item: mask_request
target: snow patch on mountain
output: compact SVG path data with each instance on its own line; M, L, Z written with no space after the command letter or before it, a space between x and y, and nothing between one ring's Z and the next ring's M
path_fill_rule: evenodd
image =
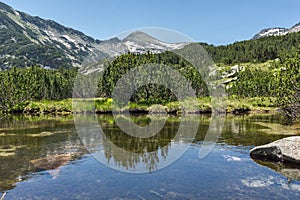
M264 37L272 36L276 36L285 35L289 33L295 32L299 32L300 30L300 23L297 24L290 28L282 28L278 27L274 28L270 28L264 29L258 33L254 35L255 36L251 39L256 39Z
M171 51L177 49L183 48L185 46L190 43L167 43L160 41L157 39L143 32L137 31L130 34L125 38L122 40L123 44L127 46L128 50L133 53L141 54L145 53L149 51L153 53L161 53L165 51Z
M171 44L162 42L151 36L143 32L138 31L130 34L125 38L122 41L118 38L112 38L108 40L103 41L95 47L102 55L102 57L114 57L122 55L122 54L130 52L130 53L141 54L147 53L148 51L154 53L160 53L177 49L181 48L190 43L177 43Z
M181 48L190 43L165 43L143 32L139 31L133 32L123 39L113 38L107 40L101 41L88 36L81 32L61 25L52 20L45 20L39 17L33 17L23 12L17 11L1 2L0 3L0 12L1 16L0 23L0 28L3 33L1 36L2 38L3 44L8 41L17 44L12 46L13 50L7 50L4 45L0 44L0 46L4 52L0 57L5 55L5 58L23 59L22 61L26 60L27 62L32 64L32 60L36 60L34 64L38 64L42 66L50 66L54 68L62 66L80 66L90 57L99 59L108 58L112 58L128 52L139 54L143 54L149 51L153 53L161 53L165 51L170 51ZM10 63L0 64L0 69L6 69L11 67L15 61L10 59ZM54 55L52 59L47 60L43 59L49 55ZM16 55L15 52L19 51L20 48L22 55ZM29 49L30 54L27 53L26 49L27 45ZM21 67L26 67L25 64Z

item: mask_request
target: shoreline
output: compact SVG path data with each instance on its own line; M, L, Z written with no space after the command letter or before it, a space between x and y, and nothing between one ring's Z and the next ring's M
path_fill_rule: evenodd
M112 114L113 112L112 106L113 100L109 98L97 98L93 99L67 99L56 101L51 100L33 101L26 102L22 105L17 106L6 112L0 111L0 113L11 114L29 114L34 115L38 114L61 115L84 114L94 113L97 114ZM126 113L135 114L169 114L173 115L206 114L212 114L212 106L210 97L205 97L203 98L197 98L197 109L194 108L188 104L183 110L179 102L169 102L162 105L154 104L156 105L148 105L140 103L132 103L116 112L122 114ZM239 115L242 114L264 114L277 113L279 109L275 107L274 98L266 97L244 98L228 97L223 104L227 107L222 113Z

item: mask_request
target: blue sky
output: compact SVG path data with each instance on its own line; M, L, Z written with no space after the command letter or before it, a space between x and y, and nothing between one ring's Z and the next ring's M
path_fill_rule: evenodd
M257 32L264 28L271 27L290 27L300 21L300 0L294 0L208 0L204 1L198 0L150 0L72 0L0 0L16 9L37 16L48 19L52 19L66 26L80 30L86 34L98 39L105 39L130 29L145 27L159 27L171 29L181 32L198 41L211 43L217 45L230 43L251 38Z

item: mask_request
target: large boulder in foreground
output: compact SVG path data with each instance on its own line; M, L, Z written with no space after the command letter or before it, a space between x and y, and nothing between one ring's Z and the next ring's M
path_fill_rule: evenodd
M276 141L271 143L253 148L250 152L251 157L255 159L273 161L294 164L298 165L300 169L300 136L292 136L294 137L289 137L282 139Z

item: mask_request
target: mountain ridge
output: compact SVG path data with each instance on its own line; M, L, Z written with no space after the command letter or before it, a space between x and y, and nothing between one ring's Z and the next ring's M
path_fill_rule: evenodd
M165 51L170 51L183 48L190 43L165 43L141 31L132 32L123 39L117 38L112 38L105 40L99 40L86 35L82 32L62 25L52 20L47 20L18 11L0 1L0 69L7 69L14 66L19 67L26 67L34 65L39 65L46 68L73 67L81 67L83 63L91 57L99 59L115 57L128 52L139 54L147 53L149 51L153 53L161 53ZM300 32L300 22L289 28L274 28L264 29L255 35L252 39L258 39L264 37L278 35L286 35L287 33ZM215 60L218 61L226 58L226 53L215 50L215 48L222 49L231 48L231 46L243 46L247 41L242 41L232 44L228 44L227 47L209 45L205 43L202 44ZM277 56L277 49L275 46L260 54L273 54ZM236 57L227 61L236 60ZM268 56L273 59L274 56ZM258 48L257 52L261 51Z
M262 29L261 31L254 35L252 39L258 39L263 37L276 36L285 35L289 33L298 32L300 31L300 22L298 23L297 23L290 28L284 28L280 27L268 28Z
M160 53L169 50L173 50L184 46L187 44L170 44L162 42L145 33L139 32L132 33L122 40L118 38L113 38L101 41L88 36L81 32L72 28L66 27L52 20L47 20L18 11L0 1L0 69L5 69L13 67L11 66L25 67L37 64L49 68L57 68L62 66L67 67L80 67L87 57L108 58L118 56L127 52L138 53L145 53L149 51L156 53Z
M9 68L12 66L18 66L23 67L38 64L45 66L53 66L57 67L62 66L68 67L77 66L82 62L84 56L86 56L93 51L93 46L94 46L101 42L92 38L77 30L63 26L52 20L45 20L39 17L34 17L22 12L14 10L12 7L0 2L0 61L2 69Z

